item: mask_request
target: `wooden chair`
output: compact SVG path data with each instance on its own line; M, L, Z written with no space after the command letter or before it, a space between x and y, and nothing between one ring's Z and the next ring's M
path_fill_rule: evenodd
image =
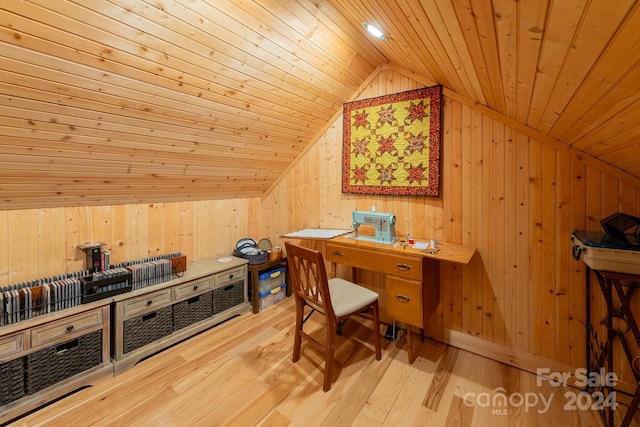
M346 280L338 278L328 279L322 253L286 242L287 263L296 305L296 318L293 356L292 360L295 364L300 358L302 337L314 347L325 355L325 366L323 390L328 391L331 387L335 348L335 336L341 332L341 324L351 316L371 309L373 315L375 351L377 360L381 360L381 344L379 322L378 293ZM312 337L303 330L304 323L314 311L322 314L325 318L327 340L325 344ZM305 317L305 306L310 306L311 312Z

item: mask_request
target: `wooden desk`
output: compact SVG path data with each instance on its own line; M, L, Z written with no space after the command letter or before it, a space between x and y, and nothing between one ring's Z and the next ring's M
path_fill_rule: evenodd
M473 247L443 242L439 242L436 247L441 250L436 254L429 254L421 250L406 246L391 244L385 244L355 239L348 235L334 238L326 241L326 260L332 263L331 273L334 278L336 274L336 263L386 274L387 312L389 316L406 324L407 328L407 347L410 364L414 361L416 356L413 351L411 335L411 327L424 328L424 323L432 315L439 303L440 297L440 262L469 263L475 252Z

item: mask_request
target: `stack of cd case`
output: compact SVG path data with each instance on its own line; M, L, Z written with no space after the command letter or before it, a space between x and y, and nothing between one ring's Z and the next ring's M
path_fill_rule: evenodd
M82 303L87 303L127 292L132 290L132 274L128 269L121 267L117 267L108 270L95 272L90 276L80 278L82 285Z
M172 259L183 255L179 252L147 258L135 261L130 261L119 264L113 267L119 267L124 268L131 272L132 277L131 281L133 290L139 289L157 284L171 280L173 275L173 266Z
M0 326L17 322L37 316L72 307L82 303L82 288L81 277L86 276L89 271L81 271L63 275L22 282L0 287Z

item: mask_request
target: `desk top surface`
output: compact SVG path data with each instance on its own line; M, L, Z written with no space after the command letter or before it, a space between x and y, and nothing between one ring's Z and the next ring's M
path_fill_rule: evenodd
M471 260L476 251L475 247L439 241L437 243L438 253L431 254L421 249L415 249L410 245L403 246L399 241L393 244L378 243L364 240L358 240L349 235L332 238L326 242L339 244L351 247L356 247L366 249L372 249L380 251L388 251L392 253L400 255L404 254L411 255L416 255L441 261L468 264ZM415 238L416 242L424 242L429 240Z

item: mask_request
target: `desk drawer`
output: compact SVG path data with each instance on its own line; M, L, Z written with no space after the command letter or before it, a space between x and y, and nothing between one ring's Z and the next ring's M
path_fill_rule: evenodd
M176 286L173 290L173 294L174 300L188 298L199 295L213 289L210 277L202 280L199 280Z
M217 288L223 285L230 283L235 282L245 277L246 266L241 266L215 274L214 277L214 286Z
M25 340L24 339L24 333L20 333L0 338L0 364L6 358L21 353L24 349Z
M47 344L65 341L79 335L80 332L88 332L93 329L102 327L102 310L98 309L89 312L70 317L31 329L31 346L36 347Z
M421 283L402 279L392 276L386 276L387 303L387 313L391 318L408 323L421 328L423 327L422 310L422 287Z
M139 314L155 310L167 305L171 302L171 289L166 289L140 296L123 302L123 315L125 319Z
M422 279L422 257L409 255L397 255L393 253L364 249L359 247L351 247L339 245L329 242L326 244L326 257L327 261L356 267L368 270L376 271L387 274L392 274L400 277L418 280Z

